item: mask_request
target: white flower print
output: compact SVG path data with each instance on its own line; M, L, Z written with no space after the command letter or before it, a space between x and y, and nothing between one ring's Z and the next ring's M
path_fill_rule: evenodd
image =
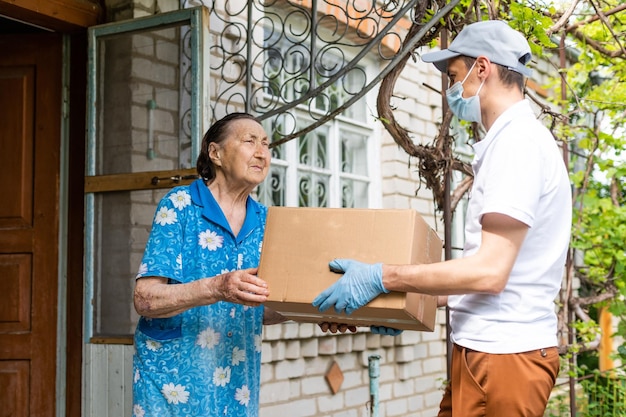
M172 202L175 207L176 208L180 210L182 209L191 203L191 199L189 194L185 191L180 190L182 191L178 191L170 196L169 198Z
M242 269L243 261L243 254L238 254L237 259L237 269Z
M245 350L242 350L237 347L233 347L232 358L232 366L236 366L241 362L245 361L246 358L246 354Z
M187 403L189 396L189 392L184 389L186 388L178 383L175 387L173 383L168 383L163 386L161 391L167 400L169 404Z
M244 385L240 388L236 388L235 398L241 405L248 406L250 399L250 391L247 385Z
M235 308L231 308L231 309L229 314L231 318L235 318L236 311Z
M216 332L213 328L208 328L198 334L196 341L196 344L204 348L211 349L219 343L220 339L220 333Z
M256 352L261 352L262 350L262 335L260 334L258 334L254 336L254 343Z
M140 379L140 374L138 369L135 370L134 380L133 378L134 383L137 383Z
M177 215L174 209L169 209L166 207L161 207L157 213L154 221L161 226L169 225L175 223L177 220Z
M156 351L160 349L161 347L161 343L157 341L153 340L147 340L146 342L146 346L149 350L154 351Z
M138 270L137 277L140 277L146 274L148 270L148 267L146 263L141 263Z
M214 251L218 248L222 247L223 240L223 236L218 236L217 233L209 230L199 233L199 245L204 249L209 249L210 251Z
M133 407L133 417L144 417L145 413L141 405L137 404L136 403Z
M179 268L183 267L182 266L182 254L179 254L176 259L176 263Z
M231 368L228 366L224 368L220 367L217 367L214 372L213 378L213 382L216 386L220 386L224 387L230 382L231 374Z

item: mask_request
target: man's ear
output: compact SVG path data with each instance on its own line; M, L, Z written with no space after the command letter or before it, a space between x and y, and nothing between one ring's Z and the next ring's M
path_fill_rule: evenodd
M217 144L213 142L211 142L208 147L208 151L209 157L214 165L219 166L221 166L221 156L219 148Z
M486 57L484 56L480 56L476 58L476 71L479 78L483 79L489 76L492 70L492 64L490 60Z

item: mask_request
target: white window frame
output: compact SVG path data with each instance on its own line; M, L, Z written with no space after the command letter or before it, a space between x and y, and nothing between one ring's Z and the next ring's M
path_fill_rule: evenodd
M363 120L356 120L340 115L320 127L328 129L327 157L328 167L330 173L327 208L342 208L342 199L341 180L345 178L368 182L368 193L366 207L356 206L360 208L380 208L382 204L380 160L381 134L379 125L375 123L375 116L367 114ZM361 134L367 138L366 151L368 172L367 176L341 172L340 150L341 142L338 138L342 129ZM272 165L285 168L284 189L284 206L298 207L300 194L298 187L299 170L298 145L299 139L295 138L281 145L286 159L279 159L273 158ZM323 113L304 105L299 105L294 112L296 119L316 117L322 118ZM368 80L375 76L375 69L372 61L366 59L360 62ZM365 110L375 108L375 96L378 89L374 89L363 97ZM274 205L268 193L262 191L259 197L261 202L267 205ZM272 179L270 173L261 188L267 186ZM264 97L270 101L275 99L266 92ZM267 131L271 131L270 127L266 126ZM346 55L346 60L352 58Z

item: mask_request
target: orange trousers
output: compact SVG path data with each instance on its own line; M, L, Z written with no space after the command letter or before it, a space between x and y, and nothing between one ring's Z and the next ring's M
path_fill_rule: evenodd
M543 417L545 409L559 370L559 357L557 348L553 347L515 354L489 354L454 345L451 366L451 379L448 383L441 403L438 417Z

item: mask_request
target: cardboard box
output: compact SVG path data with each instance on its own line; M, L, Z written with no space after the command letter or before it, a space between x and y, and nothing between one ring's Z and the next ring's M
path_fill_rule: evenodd
M315 297L342 276L330 271L328 264L333 258L349 258L368 263L411 264L440 262L442 254L442 241L415 210L302 208L269 207L266 229L258 273L269 285L270 296L266 306L293 320L301 322L330 322L345 323L361 326L380 325L405 330L434 331L437 305L436 297L422 294L393 292L381 295L350 315L336 313L332 307L323 313L311 304Z

